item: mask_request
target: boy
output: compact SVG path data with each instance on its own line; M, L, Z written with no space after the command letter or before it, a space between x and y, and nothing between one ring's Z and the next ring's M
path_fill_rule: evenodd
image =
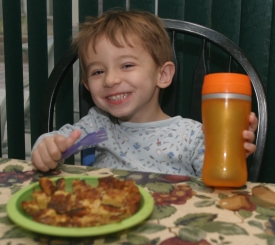
M76 124L63 126L60 130L42 135L34 146L32 154L32 161L37 168L44 171L55 168L61 159L62 152L89 133L96 131L104 127L108 135L108 140L99 144L96 150L96 160L93 166L154 172L201 176L204 152L204 138L201 123L178 116L171 118L162 111L158 102L160 91L170 85L175 71L175 67L172 61L172 52L169 37L160 19L154 15L146 12L110 11L85 23L73 43L73 48L77 49L82 71L82 79L85 86L90 92L96 107L90 109L89 113ZM254 132L257 126L257 117L252 113L249 119L250 128L242 133L246 142L244 146L248 155L254 152L256 148L254 144Z

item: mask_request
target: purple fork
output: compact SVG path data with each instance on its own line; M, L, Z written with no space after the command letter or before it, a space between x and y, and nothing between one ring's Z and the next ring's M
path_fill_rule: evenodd
M77 151L83 149L85 146L85 150L86 148L90 148L108 139L107 134L104 128L101 128L99 131L91 133L87 135L82 139L72 146L68 148L65 152L62 153L62 159L68 158L69 156L73 154Z

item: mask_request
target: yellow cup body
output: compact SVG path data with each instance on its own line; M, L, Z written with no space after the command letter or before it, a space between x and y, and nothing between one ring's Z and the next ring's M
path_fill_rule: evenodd
M251 111L251 101L241 99L229 98L212 98L203 100L202 105L202 119L204 127L205 141L205 155L202 175L202 179L205 184L210 186L233 187L239 187L244 185L247 180L247 174L246 153L244 147L244 141L242 134L244 130L248 129L249 125L249 115Z

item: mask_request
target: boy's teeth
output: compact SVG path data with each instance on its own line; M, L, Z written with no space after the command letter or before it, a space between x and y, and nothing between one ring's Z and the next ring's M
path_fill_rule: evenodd
M128 93L124 93L124 94L115 95L111 96L108 97L109 100L120 100L126 98L128 95Z

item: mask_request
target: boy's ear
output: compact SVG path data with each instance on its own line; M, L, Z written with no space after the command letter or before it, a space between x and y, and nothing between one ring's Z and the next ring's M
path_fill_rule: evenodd
M168 60L160 69L160 77L157 86L160 88L164 88L168 87L171 83L175 72L175 66L173 62L169 61Z

